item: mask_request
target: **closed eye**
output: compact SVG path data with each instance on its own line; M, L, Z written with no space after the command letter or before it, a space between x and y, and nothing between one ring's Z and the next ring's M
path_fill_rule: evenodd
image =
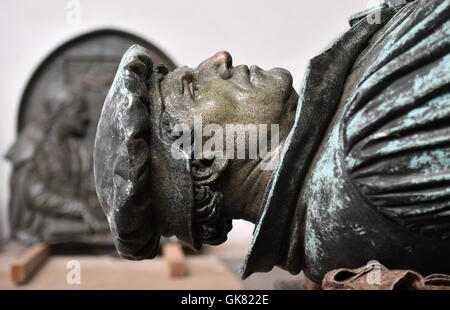
M183 94L190 96L193 101L195 102L198 89L198 88L195 82L192 80L189 81L185 79L183 79Z
M195 101L197 97L198 90L198 86L196 82L194 81L193 81L190 83L192 88L192 92L193 100Z

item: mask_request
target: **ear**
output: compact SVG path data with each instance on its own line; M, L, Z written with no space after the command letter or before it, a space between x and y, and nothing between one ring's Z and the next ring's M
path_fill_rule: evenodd
M192 168L192 174L194 181L195 185L208 185L214 182L221 176L228 166L229 160L223 158L219 158L215 155L210 156L206 156L201 159L194 159L191 164Z

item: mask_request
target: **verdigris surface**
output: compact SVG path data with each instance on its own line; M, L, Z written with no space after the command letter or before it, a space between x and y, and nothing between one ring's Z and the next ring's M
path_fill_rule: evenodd
M131 260L155 257L160 236L174 235L197 249L204 243L217 244L225 241L233 219L245 219L256 224L253 240L242 270L243 277L279 266L295 274L303 270L310 279L319 283L328 271L339 268L356 268L371 260L378 260L390 268L415 270L423 274L450 272L450 102L449 97L450 67L450 3L446 1L388 1L383 5L350 18L351 28L309 63L299 95L292 89L292 76L284 69L263 70L255 66L233 66L231 55L221 51L195 68L182 67L170 72L163 66L154 66L149 52L138 46L131 47L124 56L104 105L96 136L94 167L97 192L111 228L119 254ZM275 162L275 171L263 169L266 159L236 159L213 156L195 159L189 151L180 159L174 159L171 149L180 135L176 124L186 124L189 130L195 128L194 117L201 117L203 124L279 124L279 143L268 160Z

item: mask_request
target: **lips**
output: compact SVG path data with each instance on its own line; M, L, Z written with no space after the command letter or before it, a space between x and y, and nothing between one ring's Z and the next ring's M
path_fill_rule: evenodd
M236 67L235 67L231 70L233 70L232 79L240 86L244 88L250 88L252 87L251 80L251 73L249 68L245 65L241 65Z

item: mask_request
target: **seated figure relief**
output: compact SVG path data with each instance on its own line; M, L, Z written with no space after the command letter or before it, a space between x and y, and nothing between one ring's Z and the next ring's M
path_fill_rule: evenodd
M24 129L16 142L10 150L7 156L13 163L15 171L11 181L11 187L17 191L12 194L10 222L13 233L13 238L28 243L32 243L44 240L48 242L59 242L80 240L91 233L107 231L107 225L96 198L92 193L90 183L86 181L92 169L90 151L83 139L86 135L90 121L88 106L85 98L77 92L63 90L58 94L53 95L48 101L48 110L41 119L32 122Z
M322 53L310 60L299 94L293 87L291 74L283 69L264 70L256 66L234 66L230 53L220 52L202 62L196 68L180 67L170 72L163 65L154 65L150 53L140 46L132 46L125 54L104 104L96 136L94 166L97 194L110 225L119 255L129 259L154 258L161 236L175 236L197 250L205 243L214 245L225 242L233 219L244 219L255 224L253 240L241 271L244 278L255 272L268 272L276 265L294 274L303 270L306 276L319 284L328 271L339 268L357 268L374 259L390 268L411 269L424 274L449 273L450 235L450 2L417 0L413 1L388 1L378 8L351 18L351 27ZM203 126L214 125L217 132L233 124L254 125L260 132L262 124L278 129L278 143L271 147L269 156L243 159L212 152L194 154L197 147L206 145L213 133L210 129L201 143L196 140L196 117ZM194 139L179 140L188 133L194 132ZM272 162L274 169L264 169L266 162ZM250 153L252 146L245 144L245 153ZM220 149L220 137L212 150ZM272 145L273 136L269 134L267 145Z

